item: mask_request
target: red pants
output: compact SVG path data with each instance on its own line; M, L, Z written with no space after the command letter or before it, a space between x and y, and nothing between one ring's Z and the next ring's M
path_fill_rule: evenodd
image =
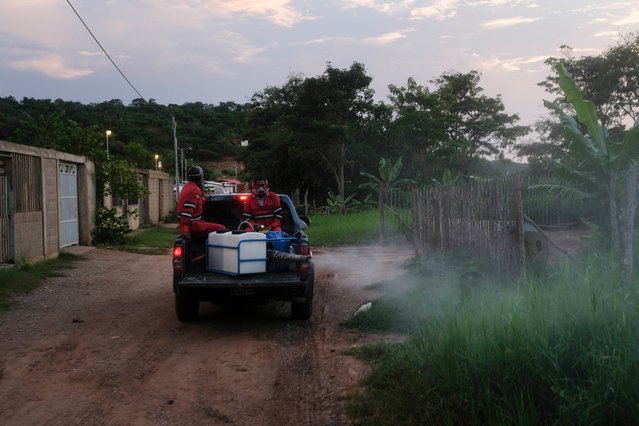
M202 220L192 221L190 228L191 239L205 240L208 238L208 234L220 230L224 230L227 228L220 224L215 223L211 222L207 222Z

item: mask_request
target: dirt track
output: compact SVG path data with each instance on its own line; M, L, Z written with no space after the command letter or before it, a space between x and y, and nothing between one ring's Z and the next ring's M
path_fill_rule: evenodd
M399 272L404 261L413 255L409 247L394 247L381 252L371 247L314 250L316 277L314 312L310 322L290 320L289 306L284 304L238 307L222 307L202 304L200 322L178 323L174 313L169 256L148 256L96 249L86 252L86 260L76 263L76 268L65 272L65 277L53 278L36 292L19 300L10 311L0 313L0 422L4 425L158 425L342 425L351 423L346 412L347 397L357 391L360 381L367 373L367 367L343 351L371 340L340 328L339 323L350 316L363 303L379 295L365 287Z

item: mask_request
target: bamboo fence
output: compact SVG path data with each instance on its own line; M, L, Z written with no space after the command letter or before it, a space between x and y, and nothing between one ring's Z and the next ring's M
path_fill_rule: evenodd
M416 253L421 257L433 250L445 251L457 248L466 248L474 250L479 255L492 259L499 270L512 277L519 277L525 270L525 248L521 188L519 176L506 181L470 183L457 186L431 187L413 190L412 195L413 228Z

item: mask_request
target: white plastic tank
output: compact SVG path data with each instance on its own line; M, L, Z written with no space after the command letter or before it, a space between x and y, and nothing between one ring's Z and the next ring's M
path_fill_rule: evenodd
M207 270L212 271L233 274L241 274L262 273L266 272L266 234L255 232L240 232L230 231L223 233L213 233L209 234L208 247L208 253Z

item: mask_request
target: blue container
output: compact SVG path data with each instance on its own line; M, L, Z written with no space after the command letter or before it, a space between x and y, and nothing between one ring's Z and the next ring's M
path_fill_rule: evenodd
M267 242L274 250L282 252L288 252L289 243L289 239L287 235L283 232L271 231L267 231L266 236Z

